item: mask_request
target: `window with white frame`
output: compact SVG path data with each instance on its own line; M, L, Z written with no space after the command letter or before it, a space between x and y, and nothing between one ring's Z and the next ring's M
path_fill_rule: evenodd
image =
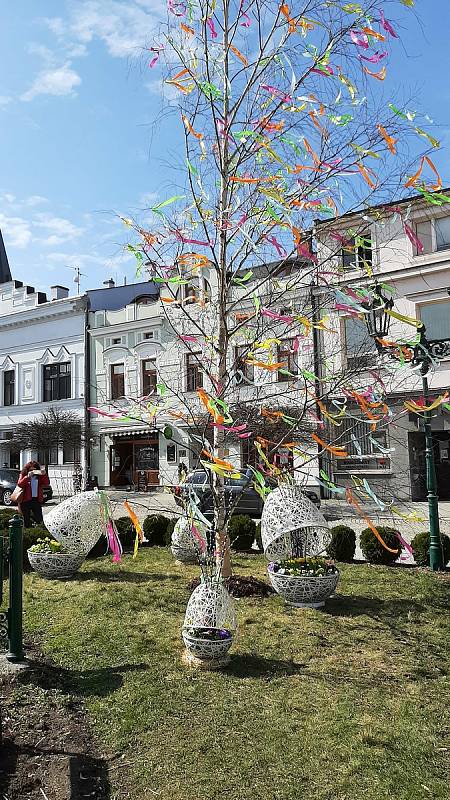
M367 233L350 236L342 245L341 254L341 263L343 271L347 271L371 268L373 260L372 241L370 233L366 232Z
M441 301L432 302L419 306L419 317L424 324L426 329L426 336L429 341L446 339L450 339L450 300L443 300Z
M416 235L422 246L413 245L414 251L414 255L424 255L450 249L450 214L439 218L419 220L414 225Z
M348 369L371 366L376 363L377 355L377 349L374 341L369 335L365 322L357 317L348 317L343 320L345 353L346 357L346 364Z
M11 370L5 370L3 373L3 406L13 406L15 403L15 369Z
M388 437L386 428L381 428L372 432L369 421L360 421L354 417L348 418L344 417L339 432L338 442L339 446L343 446L347 454L347 458L340 458L336 460L335 467L337 471L348 472L359 472L379 470L384 471L390 469L390 458L387 452L388 446Z

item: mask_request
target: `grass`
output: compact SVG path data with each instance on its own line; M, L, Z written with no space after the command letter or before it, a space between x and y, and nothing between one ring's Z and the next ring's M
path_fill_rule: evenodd
M53 659L66 692L83 697L97 737L107 754L124 756L110 776L112 799L229 800L388 800L435 800L448 797L448 692L446 674L449 634L445 606L448 581L425 571L343 564L338 596L328 602L326 611L286 610L280 598L237 600L240 634L226 673L193 672L181 665L180 629L188 596L187 583L197 570L176 565L167 549L157 548L140 552L135 562L128 555L117 568L107 559L86 562L76 580L50 583L30 574L26 579L25 622L27 633L39 635L43 652ZM262 577L266 572L263 557L235 559L237 571Z

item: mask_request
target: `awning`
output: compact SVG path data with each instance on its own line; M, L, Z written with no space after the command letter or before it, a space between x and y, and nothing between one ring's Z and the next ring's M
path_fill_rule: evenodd
M110 435L116 438L127 438L146 435L150 438L159 432L155 429L150 427L137 428L131 429L126 429L122 428L113 428L105 430L105 429L100 433L103 435Z

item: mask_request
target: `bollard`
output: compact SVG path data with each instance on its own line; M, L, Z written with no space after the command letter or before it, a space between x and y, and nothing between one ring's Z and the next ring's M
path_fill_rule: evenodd
M11 662L18 662L24 659L22 624L23 608L23 519L16 514L10 522L9 531L9 594L8 627L9 650L5 657Z

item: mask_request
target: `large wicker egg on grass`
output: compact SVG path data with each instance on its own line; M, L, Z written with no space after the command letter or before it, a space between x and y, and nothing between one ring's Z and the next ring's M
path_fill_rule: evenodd
M270 562L268 569L269 578L275 591L283 597L288 604L298 607L322 607L335 590L339 579L339 571L332 565L307 568L311 560L324 553L331 539L331 534L324 516L302 491L300 486L287 485L279 487L270 493L265 503L261 521L261 536L265 556ZM303 574L294 574L297 570L285 562L291 559L299 559L299 571Z
M214 579L205 580L195 589L190 598L187 607L182 632L182 637L189 654L199 660L212 662L223 660L227 655L237 631L237 624L233 600L223 584Z
M99 496L98 492L90 491L77 494L63 501L45 515L45 525L54 538L59 541L64 551L69 554L86 556L97 542L102 534L104 529Z

